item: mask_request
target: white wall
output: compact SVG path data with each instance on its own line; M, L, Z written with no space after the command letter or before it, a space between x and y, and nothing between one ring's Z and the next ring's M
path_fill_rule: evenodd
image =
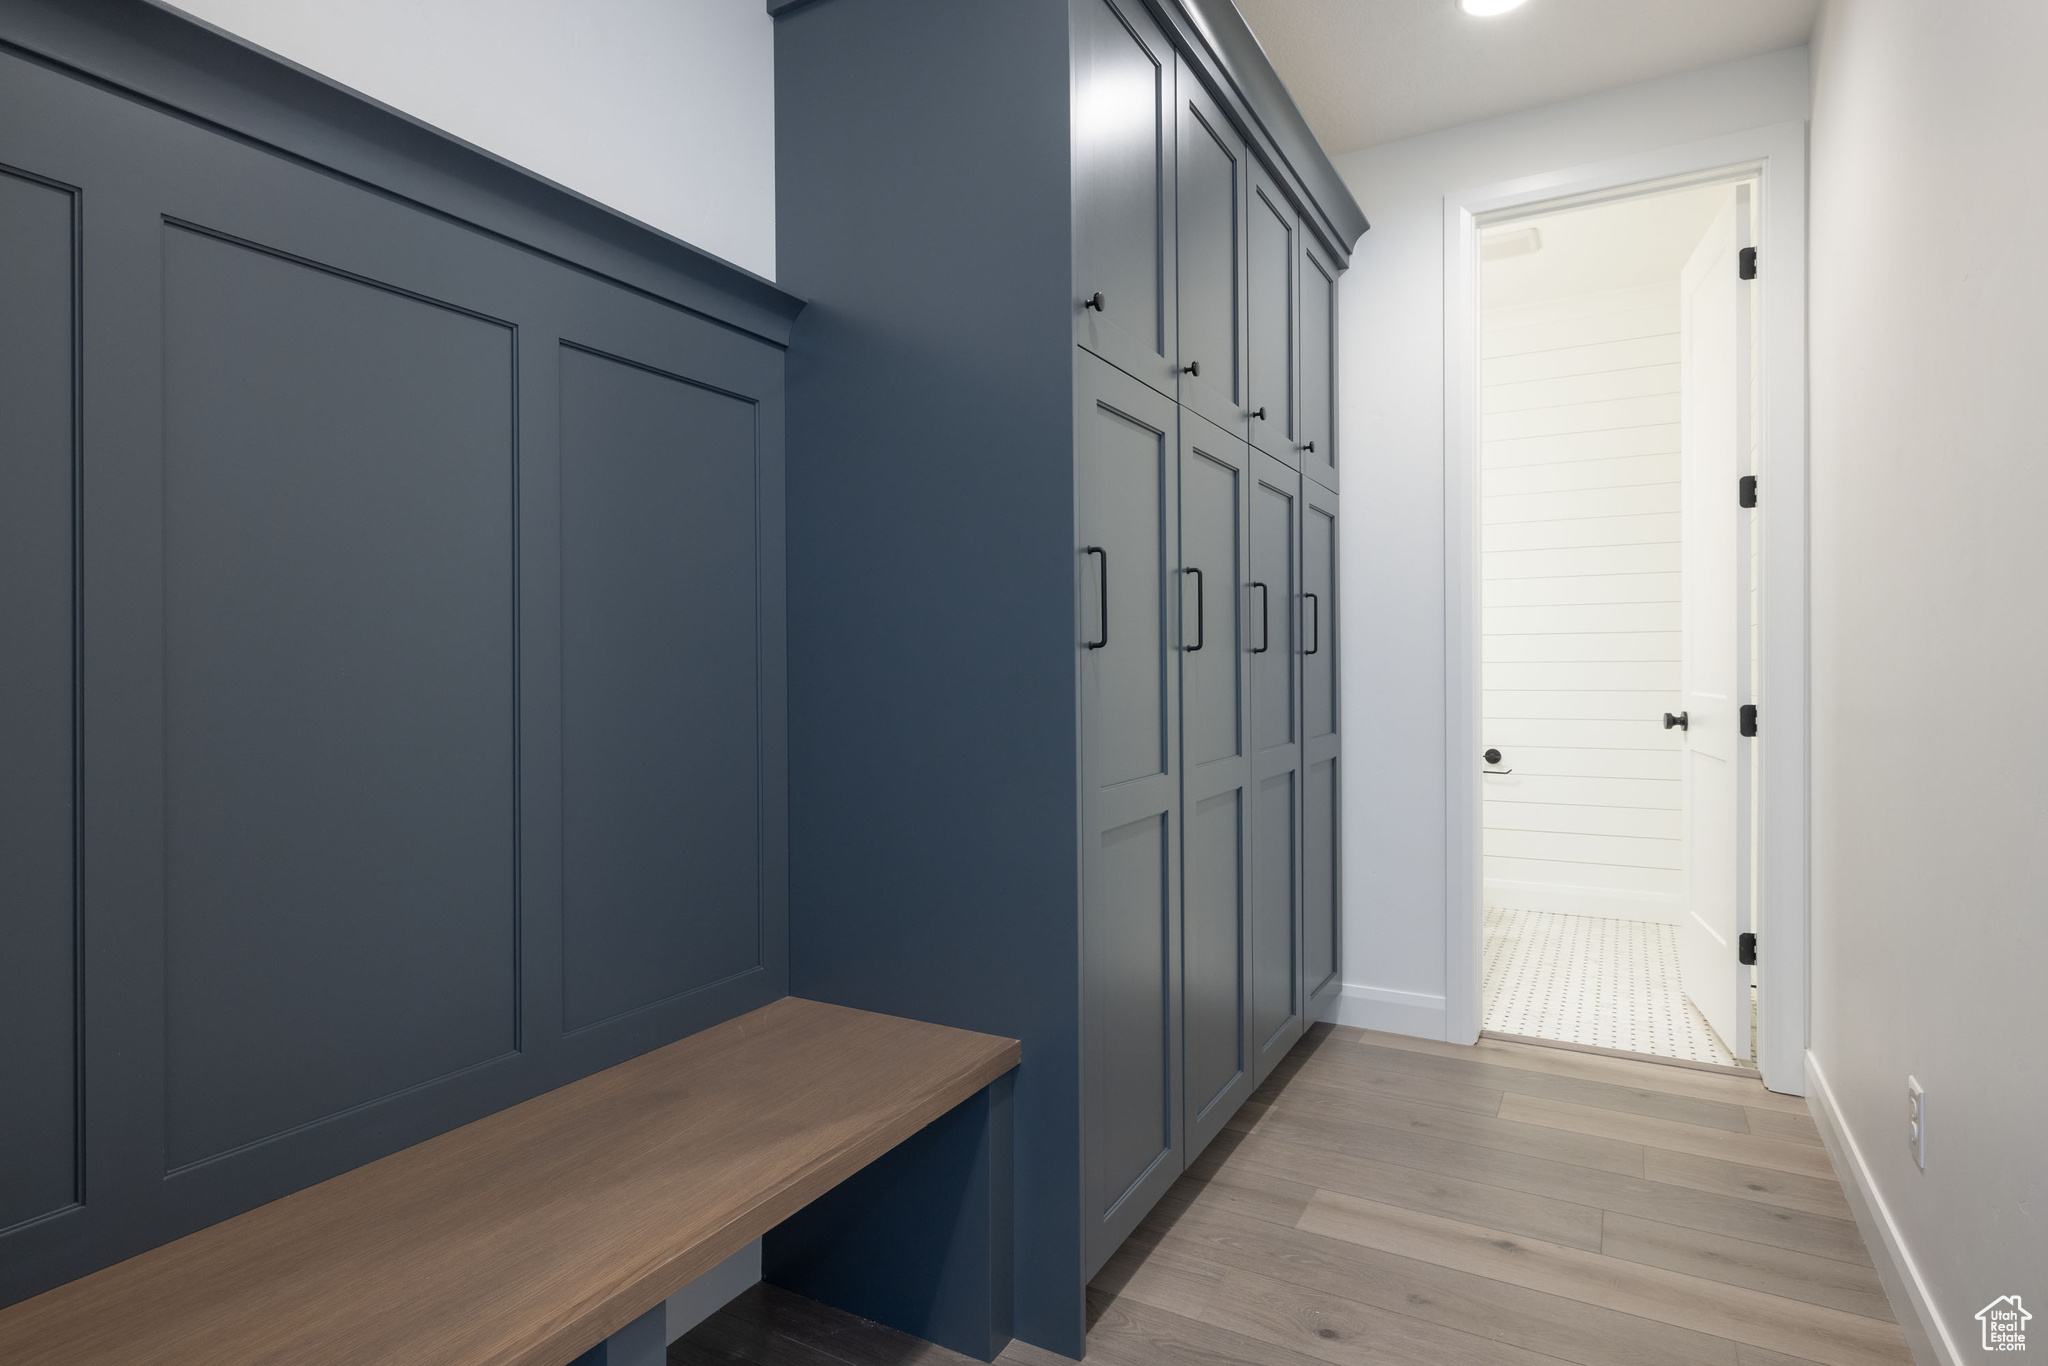
M1441 1035L1445 970L1445 739L1443 486L1443 201L1449 193L1805 117L1808 107L1808 58L1803 47L1377 147L1336 159L1371 224L1342 283L1340 383L1348 466L1341 565L1347 651L1344 682L1347 715L1373 719L1348 731L1345 777L1345 996L1338 1009L1345 1021Z
M1680 408L1678 275L1661 283L1483 310L1481 340L1482 745L1500 748L1509 775L1483 778L1484 898L1491 907L1678 923L1682 861L1679 733L1661 728L1661 713L1680 710Z
M765 277L775 274L773 24L761 0L180 0L179 9Z
M2048 310L2048 89L2039 64L2048 47L2048 6L1992 0L1858 0L1830 4L1815 44L1811 247L1813 843L1811 1059L1860 1160L1852 1165L1966 1362L1982 1358L1974 1314L1997 1295L2020 1293L2034 1316L2030 1345L2048 1348L2048 706L2048 459L2041 439ZM1928 1169L1907 1159L1906 1075L1927 1088Z

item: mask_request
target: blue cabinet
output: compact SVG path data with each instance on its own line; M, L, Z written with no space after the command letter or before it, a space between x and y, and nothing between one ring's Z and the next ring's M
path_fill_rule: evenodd
M1302 1032L1334 959L1334 918L1305 925L1310 889L1333 917L1337 896L1302 867L1312 818L1305 711L1302 264L1308 244L1334 273L1366 225L1236 14L1224 0L778 1L778 268L807 305L790 347L791 984L799 994L1018 1037L1015 1316L1018 1337L1075 1356L1083 1349L1085 1284Z

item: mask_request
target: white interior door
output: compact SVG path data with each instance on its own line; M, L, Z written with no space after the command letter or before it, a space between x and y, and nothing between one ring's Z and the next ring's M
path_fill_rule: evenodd
M1747 651L1741 648L1747 568L1737 484L1747 462L1749 348L1748 288L1738 277L1746 214L1738 212L1737 187L1730 186L1726 203L1684 269L1681 279L1683 459L1682 574L1682 703L1685 714L1683 777L1685 855L1684 908L1680 930L1680 966L1685 992L1737 1057L1749 1056L1749 968L1739 963L1738 933L1747 926L1746 843L1748 764L1739 725Z

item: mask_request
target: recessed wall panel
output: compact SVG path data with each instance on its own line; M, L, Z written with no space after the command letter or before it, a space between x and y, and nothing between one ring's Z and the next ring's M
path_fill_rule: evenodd
M1249 197L1248 258L1249 407L1255 411L1249 427L1251 443L1285 459L1293 460L1293 359L1295 228L1292 211L1260 173L1255 173L1252 192Z
M1167 816L1152 816L1103 833L1096 869L1096 891L1086 909L1085 962L1092 1007L1093 1047L1101 1051L1097 1079L1103 1166L1100 1216L1125 1195L1172 1143L1167 1029L1170 908L1167 901Z
M75 447L73 195L64 190L0 172L0 408L6 436L0 443L0 1229L61 1209L77 1198L77 1091L74 830L74 451Z
M1199 764L1243 754L1240 616L1243 599L1239 468L1207 455L1198 446L1184 462L1181 501L1182 559L1192 573L1182 573L1182 637L1183 744L1188 763Z
M1252 489L1252 591L1250 597L1249 646L1255 653L1252 665L1252 725L1255 749L1263 751L1297 742L1295 618L1295 494L1263 480Z
M1311 994L1321 987L1340 966L1337 953L1336 852L1338 848L1336 758L1308 764L1304 784L1305 825L1303 870L1305 987Z
M1336 488L1335 413L1336 391L1336 277L1311 250L1302 254L1300 384L1302 460L1304 469L1329 487Z
M1241 968L1243 937L1243 789L1234 788L1192 805L1186 826L1183 930L1185 953L1183 961L1187 1088L1190 1112L1199 1115L1243 1070L1244 979Z
M1167 771L1167 654L1161 648L1165 626L1162 596L1168 512L1167 483L1174 436L1103 401L1091 408L1081 434L1080 476L1089 523L1108 544L1085 556L1083 622L1103 643L1098 651L1099 691L1083 703L1098 709L1101 720L1095 732L1097 780L1102 787Z
M754 405L679 377L573 347L560 350L563 515L564 1025L578 1029L736 975L761 962L758 532Z
M1290 771L1260 781L1255 799L1253 872L1253 1039L1262 1048L1288 1025L1298 1011L1298 972L1295 908L1295 809L1294 774Z
M1199 374L1184 374L1183 393L1198 386L1225 408L1241 401L1239 228L1243 195L1241 151L1234 137L1213 121L1217 112L1193 91L1181 122L1178 198L1179 338L1182 366L1198 365Z
M173 1170L353 1108L511 1051L517 1046L514 743L514 333L506 326L370 283L173 225L164 234L167 1162Z
M1337 724L1336 661L1335 546L1334 515L1310 501L1304 510L1303 525L1303 701L1305 737L1312 740L1333 734Z

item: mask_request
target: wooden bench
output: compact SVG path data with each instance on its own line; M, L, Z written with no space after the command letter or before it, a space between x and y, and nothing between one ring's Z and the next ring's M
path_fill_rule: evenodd
M13 1366L95 1366L390 1363L394 1366L562 1366L663 1304L666 1298L1002 1077L1020 1060L1016 1041L791 998L787 998L0 1311L0 1362Z

